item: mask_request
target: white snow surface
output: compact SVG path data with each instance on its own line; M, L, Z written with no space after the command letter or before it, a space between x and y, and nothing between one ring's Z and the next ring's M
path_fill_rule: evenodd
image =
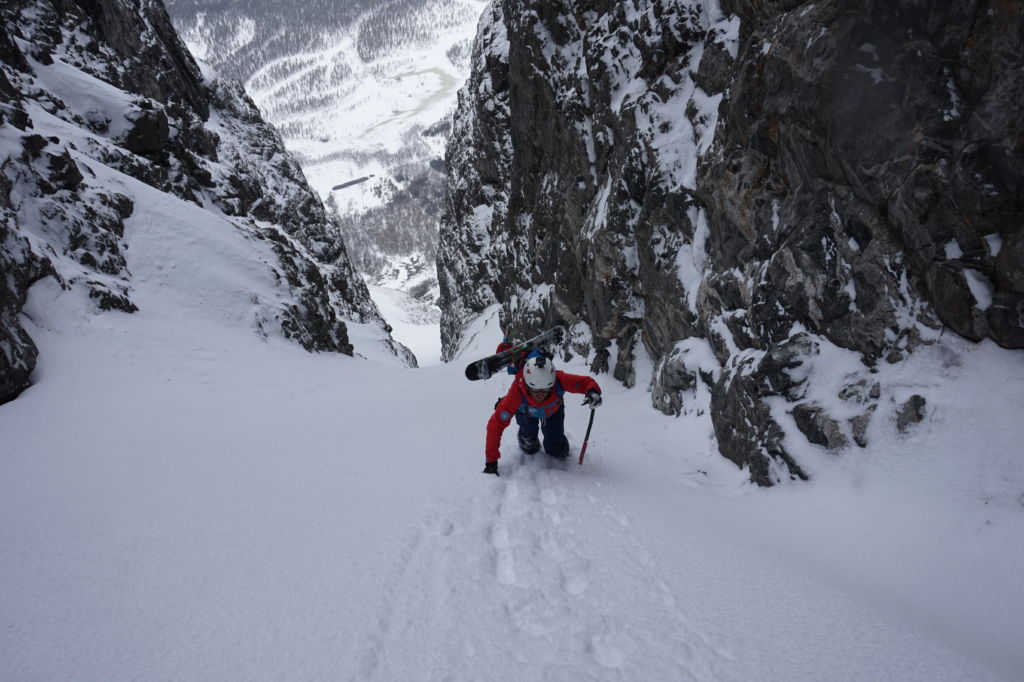
M385 286L369 284L371 296L383 316L393 328L392 337L410 349L415 354L419 367L441 363L441 340L439 331L440 310L436 305L418 300L396 286Z
M389 680L1013 680L1024 677L1024 580L1024 479L1018 411L1024 379L1024 354L945 337L887 375L894 402L916 391L927 395L927 418L901 437L881 409L869 432L873 445L832 456L808 446L813 481L761 490L716 453L708 416L668 418L650 408L648 394L599 376L606 402L596 413L585 462L564 467L517 452L513 426L505 434L500 478L481 475L485 421L509 377L471 383L462 377L465 361L490 352L501 336L493 311L470 330L459 360L414 371L384 360L307 353L274 334L263 340L249 328L249 291L262 266L240 262L224 240L165 227L144 211L129 222L128 251L140 312L94 314L80 294L43 279L32 290L24 318L42 353L33 387L0 410L0 679ZM571 395L565 424L575 452L582 444L588 413ZM586 373L579 360L562 368Z
M268 323L289 294L274 278L272 251L216 213L168 197L75 152L74 158L136 201L124 235L135 313L98 313L79 284L64 291L49 277L33 286L22 320L41 351L33 386L0 412L0 680L835 680L1024 680L1024 429L1018 415L1024 391L1024 354L944 336L900 365L881 366L882 402L869 430L870 446L830 454L799 439L790 423L777 414L812 481L760 490L718 453L706 409L673 419L651 409L643 375L653 369L640 358L636 390L600 376L606 403L598 410L583 466L518 454L514 426L504 434L501 478L481 475L485 424L509 377L467 383L463 365L493 351L501 335L493 309L468 330L456 362L435 364L437 330L398 297L388 319L434 336L411 342L425 369L402 368L374 326L348 325L359 358L305 352ZM412 88L408 103L368 90L361 101L381 108L378 115L437 120L430 60L386 76ZM808 396L833 411L843 408L834 389L851 372L864 371L842 350L824 349ZM70 99L99 102L95 112L119 126L125 100L84 88L58 63L42 71ZM915 393L927 397L925 420L899 435L892 420L898 405ZM570 395L565 426L576 454L585 435L588 412ZM694 367L712 364L702 349L689 345ZM560 367L586 374L586 357Z

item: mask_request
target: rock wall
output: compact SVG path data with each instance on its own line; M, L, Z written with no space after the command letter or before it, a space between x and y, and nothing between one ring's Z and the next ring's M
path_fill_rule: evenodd
M763 485L806 475L787 447L777 408L780 400L805 439L832 450L865 444L865 429L878 408L875 368L900 360L947 329L970 339L990 338L1006 348L1024 348L1024 278L1021 119L1015 111L1024 94L1024 11L1018 2L845 2L646 0L583 3L497 0L481 22L472 76L462 92L448 158L451 171L440 258L445 353L453 353L466 320L495 302L515 334L559 321L577 326L569 352L589 354L594 366L631 385L637 353L646 351L655 363L651 402L667 414L710 408L721 452ZM836 388L845 410L835 415L806 396L814 359L839 351L856 353L861 365Z
M365 286L350 266L337 224L326 212L276 133L236 83L206 80L174 31L161 2L153 0L125 3L108 0L13 0L0 8L0 268L6 277L0 278L0 403L14 398L29 382L38 351L18 319L30 285L42 277L53 276L65 287L85 286L98 307L132 312L131 276L124 265L124 220L135 211L130 198L109 188L76 158L94 160L199 206L212 204L251 239L269 240L279 258L279 275L291 291L293 300L272 313L283 332L310 350L353 353L345 320L379 325L384 342L410 363L416 362L406 349L393 342ZM92 92L79 92L74 85L94 78ZM34 118L48 123L38 129ZM52 81L62 87L47 89Z

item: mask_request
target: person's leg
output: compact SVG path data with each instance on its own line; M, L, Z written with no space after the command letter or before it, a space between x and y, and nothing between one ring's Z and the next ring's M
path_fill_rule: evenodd
M544 449L546 453L554 457L561 458L568 457L570 448L569 443L564 433L564 408L560 408L556 413L545 420L542 427L544 440Z
M518 412L514 416L519 427L518 436L518 440L520 447L525 454L534 454L540 450L540 443L538 439L539 424L539 420Z

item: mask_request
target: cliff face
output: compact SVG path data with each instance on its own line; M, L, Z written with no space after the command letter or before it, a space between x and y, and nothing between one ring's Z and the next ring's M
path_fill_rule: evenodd
M382 340L412 362L407 351L392 342L364 284L351 268L336 223L328 216L279 138L237 84L206 80L179 40L160 2L15 0L0 11L0 267L5 275L0 284L0 402L11 399L27 386L38 352L18 319L30 285L41 277L54 276L65 288L84 286L99 309L135 310L130 275L125 264L124 222L135 210L132 200L100 167L128 175L172 195L223 214L250 239L269 241L279 260L273 269L290 292L290 301L268 312L268 322L310 350L353 353L345 321L378 324Z
M878 364L894 362L948 330L974 340L989 338L1007 348L1024 348L1024 247L1020 102L1024 100L1024 20L1020 3L956 2L938 8L915 2L727 2L674 0L568 3L496 1L480 24L471 79L462 93L448 158L451 175L439 262L443 299L442 337L450 355L467 320L488 305L500 302L505 320L520 334L557 321L576 325L572 352L592 354L594 367L632 384L638 353L647 352L655 363L652 404L668 414L710 409L720 450L762 484L805 475L785 443L780 418L791 419L805 439L833 450L865 444L865 430L879 408ZM840 415L808 397L824 356L855 352L863 369L838 378L831 389L845 405ZM923 405L917 399L902 408L910 416Z

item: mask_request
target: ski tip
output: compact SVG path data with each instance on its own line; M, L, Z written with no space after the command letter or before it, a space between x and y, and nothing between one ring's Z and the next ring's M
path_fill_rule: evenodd
M465 371L466 378L471 381L482 380L489 378L491 374L485 364L475 363L468 366Z

